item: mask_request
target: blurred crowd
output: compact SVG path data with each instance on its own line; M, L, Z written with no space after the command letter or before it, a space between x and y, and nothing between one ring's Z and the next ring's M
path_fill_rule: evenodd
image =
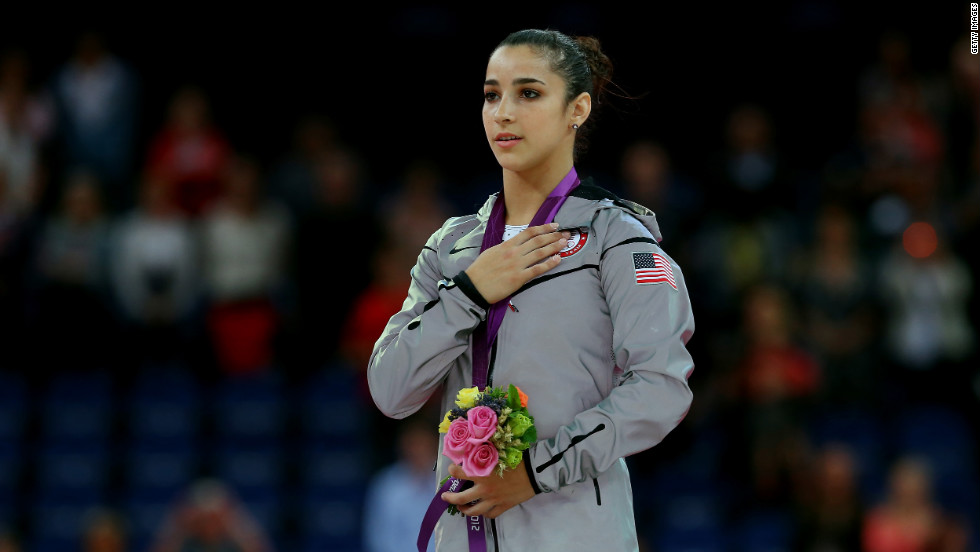
M629 459L636 481L637 522L647 550L671 550L669 514L666 493L693 497L704 524L697 532L748 530L747 512L790 514L773 528L793 550L867 550L872 552L980 549L980 473L976 436L980 430L980 357L977 350L980 199L980 67L965 38L954 45L943 73L917 72L905 35L882 35L876 60L854 84L853 137L814 170L793 165L783 146L807 129L778 127L766 105L748 102L734 107L715 132L724 134L723 149L703 152L699 166L678 166L669 142L651 137L633 140L614 165L600 167L596 183L657 212L667 250L686 274L698 328L690 345L698 368L690 380L696 396L689 417L659 447ZM0 55L0 371L22 375L30 393L60 373L108 373L124 386L152 367L179 366L207 384L274 372L296 388L325 370L362 374L374 342L406 296L409 271L427 238L447 217L468 212L495 187L482 181L448 183L439 162L421 158L405 166L396 182L376 182L363 153L342 142L329 112L297 119L287 152L244 152L215 119L208 90L188 84L172 94L163 124L152 131L144 151L136 150L141 91L134 72L95 34L85 34L64 64L52 75L33 75L30 55L14 49ZM384 521L413 518L434 453L433 436L380 418L360 381L355 397L376 429L366 455L373 474L387 479L364 502L406 509L365 517L364 550L408 550L388 544L402 525L409 534L417 525ZM277 545L222 482L201 476L160 525L153 551L267 551ZM96 503L77 541L87 552L125 550L126 509ZM966 439L939 442L968 463L962 472L936 462L929 444L908 439L916 412L941 412L927 434L962 425ZM35 527L17 514L0 522L0 552L27 550ZM692 479L712 482L710 497L672 488L661 479L701 467ZM439 415L426 409L420 414L434 429Z

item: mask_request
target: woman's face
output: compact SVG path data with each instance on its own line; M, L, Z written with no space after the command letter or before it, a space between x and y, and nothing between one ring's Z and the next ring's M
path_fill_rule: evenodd
M566 103L566 85L562 77L551 70L549 61L527 46L506 46L495 50L488 64L484 89L483 121L487 139L498 162L504 169L519 172L571 162L575 133L570 125L583 123L588 113L581 114L581 97ZM583 94L586 103L590 101L587 94Z

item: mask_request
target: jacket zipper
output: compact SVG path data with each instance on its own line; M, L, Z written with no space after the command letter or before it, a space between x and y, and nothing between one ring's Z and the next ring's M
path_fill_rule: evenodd
M494 367L497 348L497 342L495 338L491 347L490 356L488 365L487 386L492 387L493 385L493 373Z
M491 532L492 532L494 548L495 552L499 552L500 548L498 540L496 521L495 519L491 519L490 522Z
M597 478L593 478L594 485L595 489L596 499L597 506L601 506L601 497L599 484Z

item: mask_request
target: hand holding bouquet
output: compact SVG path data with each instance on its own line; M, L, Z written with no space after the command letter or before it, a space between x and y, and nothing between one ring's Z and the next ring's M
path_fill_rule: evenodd
M527 396L513 384L508 389L487 387L482 392L476 387L462 389L457 395L456 402L457 407L448 411L439 427L440 433L444 433L443 454L455 463L460 464L466 474L475 477L485 477L496 471L501 477L506 469L512 469L520 464L524 451L535 443L537 436L533 418L527 410ZM456 508L453 504L449 509L450 513L456 513Z

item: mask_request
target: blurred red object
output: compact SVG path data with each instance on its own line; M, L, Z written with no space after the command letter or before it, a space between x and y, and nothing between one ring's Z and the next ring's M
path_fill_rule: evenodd
M278 315L269 301L258 299L246 301L220 304L214 306L208 316L208 324L216 357L223 372L230 374L251 374L269 367L273 359L272 341L278 324Z

